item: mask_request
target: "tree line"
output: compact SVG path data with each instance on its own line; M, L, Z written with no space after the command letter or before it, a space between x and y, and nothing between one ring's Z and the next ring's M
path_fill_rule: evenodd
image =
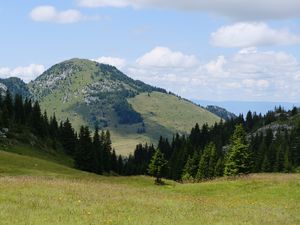
M64 121L58 122L55 115L48 117L46 111L42 113L39 103L28 98L24 99L21 95L12 96L8 90L4 95L0 95L0 127L9 129L7 134L8 138L13 138L15 133L24 133L29 132L35 135L42 143L48 147L58 151L61 150L67 155L73 158L74 160L75 167L81 170L92 172L100 174L113 172L121 174L123 170L123 160L121 156L117 156L111 145L110 131L101 131L96 127L92 138L90 129L86 126L82 126L77 134L68 118Z
M201 128L197 123L188 135L182 135L176 134L170 142L167 138L161 137L157 145L156 152L153 147L138 145L133 155L129 155L129 159L124 165L130 169L125 172L126 175L149 174L157 174L149 170L154 164L153 160L158 154L160 160L164 159L168 162L161 169L159 177L163 177L174 180L183 180L196 181L210 179L215 177L228 176L243 174L265 172L291 172L297 169L300 165L300 121L294 127L279 127L276 130L266 127L274 121L283 122L292 119L295 115L299 114L298 110L295 106L291 111L286 111L280 107L264 115L248 112L245 118L241 115L234 119L224 122L217 123L210 128L206 123ZM260 131L256 131L263 126L267 129Z
M93 134L88 126L82 126L77 134L68 119L58 122L55 115L48 117L47 112L42 113L39 103L28 98L23 99L21 95L12 96L8 91L4 96L0 95L0 127L9 129L8 137L15 132L29 132L33 134L49 147L58 151L62 150L74 160L75 167L81 170L102 174L111 172L122 175L155 175L158 183L162 177L178 181L182 180L195 181L210 179L226 175L233 175L264 172L292 172L300 166L300 122L290 129L281 127L277 130L267 129L257 133L257 129L265 126L275 121L287 121L299 114L298 109L294 108L289 112L279 107L263 116L249 111L244 119L243 115L225 122L221 121L210 127L206 124L200 127L197 123L188 135L174 135L171 141L161 136L156 147L146 144L137 145L135 151L127 157L118 156L112 147L110 132L95 128Z

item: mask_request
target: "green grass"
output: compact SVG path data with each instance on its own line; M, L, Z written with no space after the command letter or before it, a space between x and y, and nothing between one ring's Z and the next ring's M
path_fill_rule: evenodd
M196 184L181 184L166 180L167 186L157 186L153 184L153 179L145 176L127 177L113 177L99 176L79 171L53 162L8 152L0 151L0 224L37 225L68 224L72 225L91 224L162 224L166 225L187 224L249 224L253 225L260 224L300 224L300 174L256 174L234 180L220 179L208 182Z
M74 160L68 156L56 150L50 149L41 148L36 146L31 146L30 144L26 144L18 142L12 144L10 143L0 142L0 149L4 150L7 152L16 153L20 155L28 156L36 158L42 159L53 162L71 167L73 167L74 163Z
M157 92L154 92L149 95L147 93L143 93L129 100L133 107L137 112L141 113L148 124L156 123L172 131L176 131L184 133L189 132L192 126L193 128L197 122L200 126L206 123L212 125L220 120L220 118L204 109L197 106L185 100L170 94L165 94Z

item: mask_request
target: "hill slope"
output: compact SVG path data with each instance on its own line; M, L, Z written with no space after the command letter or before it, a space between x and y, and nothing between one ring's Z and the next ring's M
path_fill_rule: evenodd
M137 143L144 142L155 142L160 135L169 136L176 132L188 132L190 128L197 122L201 124L205 123L212 124L219 120L219 118L206 110L196 106L191 103L171 95L167 94L165 90L148 85L140 81L133 80L112 66L97 63L92 61L79 59L72 59L53 66L34 81L29 84L29 89L32 95L50 115L55 113L58 119L64 120L68 117L76 129L85 124L93 127L96 125L103 129L109 129L112 133L112 138L114 146L119 153L126 154L133 151ZM146 93L156 92L149 98L145 98ZM143 99L150 101L148 106ZM149 116L150 111L153 115ZM174 118L178 119L176 122Z
M226 121L229 120L237 118L237 116L233 113L230 112L224 108L218 106L212 105L208 105L206 108L206 109L214 114L219 116L221 118Z
M31 97L31 95L25 82L20 79L21 78L13 77L9 77L11 78L4 79L0 79L0 92L4 94L4 92L8 89L9 91L13 96L17 94L21 95L25 98L27 97Z
M74 225L85 224L185 224L249 224L253 225L260 224L300 224L299 210L300 194L299 190L300 180L299 174L259 174L233 180L222 179L196 184L182 184L166 181L167 185L163 186L153 185L153 179L145 176L133 177L111 177L99 176L79 171L68 167L31 156L24 156L17 154L0 151L0 220L2 225L17 224L30 224L34 225L41 224L70 224Z

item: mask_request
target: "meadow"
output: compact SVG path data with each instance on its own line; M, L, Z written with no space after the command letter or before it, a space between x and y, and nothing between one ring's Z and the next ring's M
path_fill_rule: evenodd
M100 176L76 170L65 165L33 155L21 155L11 152L0 151L0 225L16 224L20 225L63 224L131 224L252 224L300 224L300 174L255 174L235 179L229 179L223 178L196 184L182 184L166 180L166 185L162 186L154 185L153 178L144 176L127 177L109 176Z

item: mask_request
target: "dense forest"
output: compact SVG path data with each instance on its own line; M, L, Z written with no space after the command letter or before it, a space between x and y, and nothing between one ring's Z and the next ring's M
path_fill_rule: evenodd
M79 133L75 132L69 120L58 122L55 115L48 117L46 112L42 113L38 102L33 102L29 99L23 99L21 95L12 96L8 91L4 96L0 95L0 123L2 138L13 138L15 133L30 132L45 143L48 147L58 151L61 150L74 159L75 168L99 174L108 173L114 173L122 175L139 175L148 174L156 176L158 182L162 177L178 181L200 181L216 177L237 175L250 173L269 172L293 172L300 166L300 120L295 120L294 125L290 126L283 122L299 116L299 111L296 107L290 111L286 111L279 107L263 116L249 111L244 120L243 115L225 122L216 123L212 128L205 124L201 128L197 123L188 135L182 135L176 134L171 140L161 137L156 147L148 144L138 144L133 154L127 157L117 156L112 146L109 131L99 131L96 125L93 135L88 127L81 126ZM271 126L276 121L279 125Z
M58 122L55 115L48 117L46 112L42 113L39 103L27 98L24 100L21 95L15 95L14 97L8 92L6 92L5 96L0 95L0 120L1 134L2 138L20 138L20 135L15 135L21 133L25 134L29 132L39 139L48 148L50 148L56 151L62 151L74 159L75 167L79 169L100 174L113 172L121 174L123 161L121 156L117 157L115 151L112 149L110 135L109 131L101 131L100 133L96 127L93 137L91 137L91 132L88 127L82 126L78 134L76 133L68 119L65 121ZM31 138L33 137L27 134L26 138Z
M170 179L180 181L180 180L195 181L210 179L226 175L235 175L251 173L268 172L291 172L297 169L300 165L300 121L295 120L293 126L286 125L285 121L290 121L295 117L299 116L299 110L295 107L290 111L286 111L280 107L263 116L249 111L245 119L243 115L225 122L222 121L210 128L205 124L200 128L197 123L188 136L176 134L171 141L165 138L161 137L157 145L164 158L167 162L161 176ZM156 152L154 146L144 145L138 145L133 155L130 155L124 166L126 175L147 174L149 173L148 165L151 164L151 160ZM271 125L276 121L278 125Z

